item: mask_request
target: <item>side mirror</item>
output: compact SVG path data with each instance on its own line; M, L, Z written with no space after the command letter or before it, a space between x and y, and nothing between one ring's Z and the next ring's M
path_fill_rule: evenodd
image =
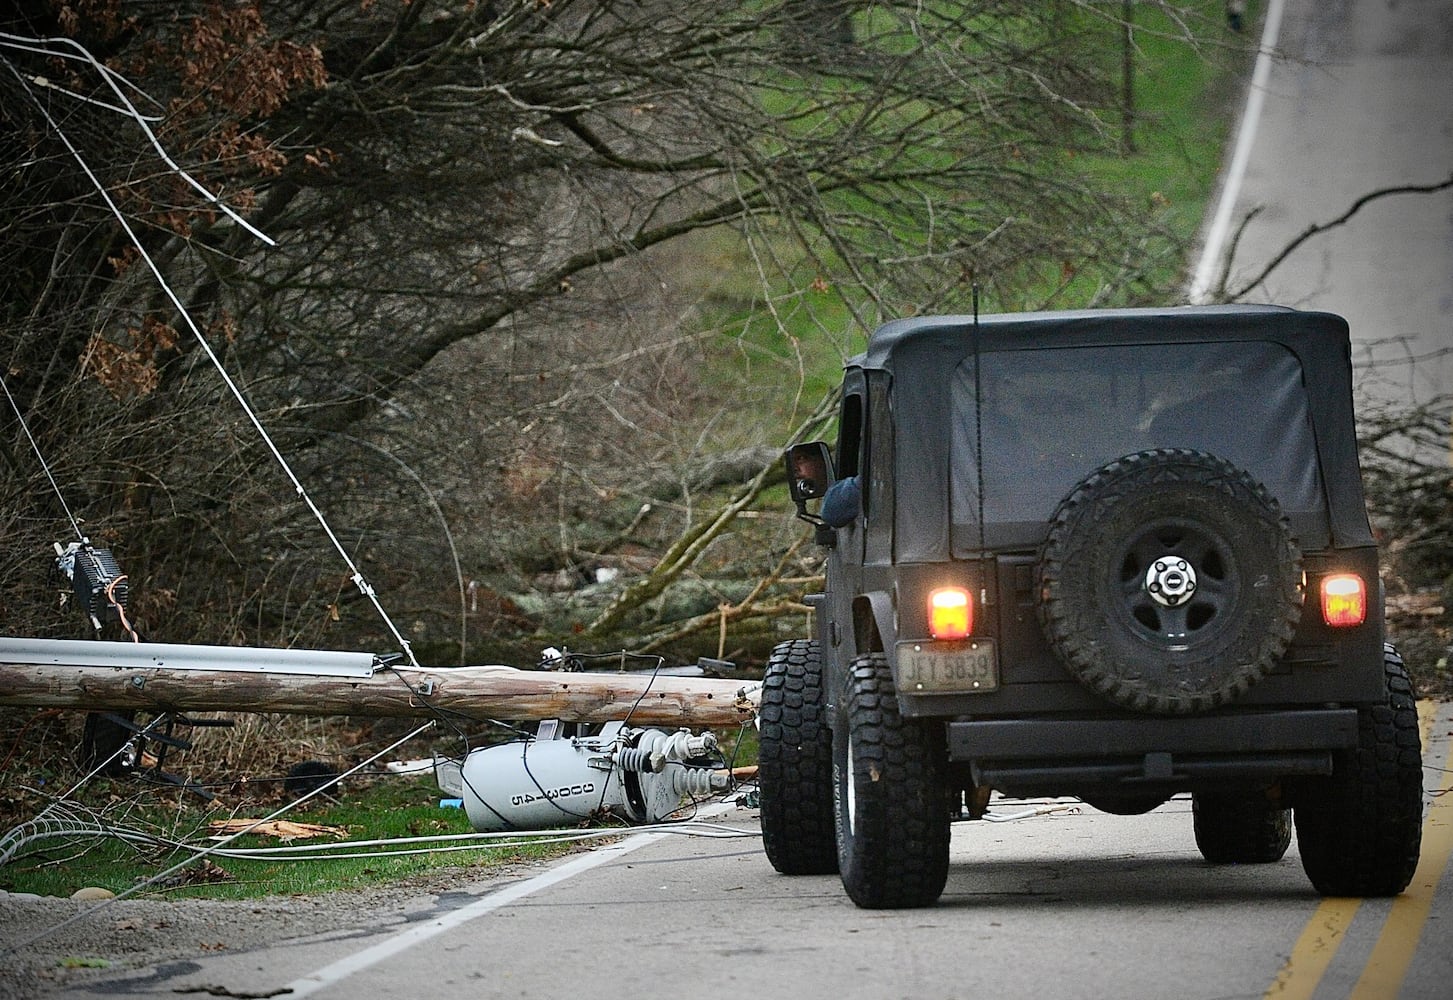
M831 456L828 444L819 441L791 446L785 453L786 472L791 499L800 507L808 501L821 498L827 491L834 478Z

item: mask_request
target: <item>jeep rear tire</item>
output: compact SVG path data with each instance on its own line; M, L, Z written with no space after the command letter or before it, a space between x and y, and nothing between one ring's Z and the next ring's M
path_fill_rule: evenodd
M1201 713L1236 699L1273 667L1290 642L1301 613L1301 559L1285 519L1268 491L1247 473L1208 453L1183 449L1158 449L1131 454L1107 464L1077 485L1057 508L1039 558L1039 614L1048 642L1073 676L1114 704L1137 711L1164 714Z
M765 672L759 714L759 777L760 817L764 850L773 868L785 875L834 874L838 869L833 806L832 730L826 725L819 643L815 640L793 640L779 644L771 651Z
M1422 819L1421 741L1413 688L1401 658L1391 645L1385 647L1384 668L1387 701L1359 711L1359 744L1355 749L1336 752L1331 777L1308 780L1299 787L1294 808L1296 833L1304 870L1318 892L1325 896L1387 896L1399 894L1410 882L1419 861Z
M883 653L857 657L845 681L834 738L834 789L839 872L848 895L861 908L908 908L932 905L940 897L947 880L950 831L950 810L945 777L946 753L941 729L900 717L891 671Z
M1281 860L1290 846L1292 831L1291 810L1270 799L1259 789L1237 792L1194 793L1192 799L1194 836L1199 850L1206 861L1213 864L1265 864Z

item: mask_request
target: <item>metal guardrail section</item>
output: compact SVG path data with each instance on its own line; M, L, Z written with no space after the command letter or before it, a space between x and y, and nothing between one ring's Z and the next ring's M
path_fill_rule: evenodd
M378 662L374 654L361 652L104 641L36 639L0 636L0 663L88 667L114 667L120 669L162 668L172 670L226 671L367 678L371 677Z

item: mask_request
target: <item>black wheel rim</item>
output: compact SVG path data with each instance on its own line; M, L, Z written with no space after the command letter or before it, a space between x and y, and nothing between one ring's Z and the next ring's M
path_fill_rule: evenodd
M1112 563L1115 575L1112 583L1123 618L1133 632L1149 642L1170 649L1183 648L1215 636L1232 619L1242 591L1232 547L1222 533L1202 523L1180 518L1161 518L1133 533ZM1160 579L1175 578L1175 573L1186 573L1194 581L1190 593L1181 598L1153 593L1146 577L1157 575L1157 566L1165 567Z

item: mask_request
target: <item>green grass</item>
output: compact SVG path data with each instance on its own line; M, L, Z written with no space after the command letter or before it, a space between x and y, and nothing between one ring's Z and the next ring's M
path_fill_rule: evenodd
M1138 52L1134 76L1134 115L1131 131L1135 150L1118 157L1097 158L1090 166L1093 173L1161 207L1166 225L1180 235L1190 237L1199 225L1212 192L1232 122L1227 97L1244 61L1239 53L1209 46L1199 53L1183 41L1164 35L1171 27L1151 13L1143 30L1134 36Z
M384 884L454 867L484 871L502 863L555 857L569 850L569 845L546 844L391 857L307 861L249 860L214 857L206 859L219 870L195 863L136 894L172 898L248 899L276 895L303 894ZM120 894L189 858L189 852L142 849L111 838L60 837L30 842L0 873L0 887L8 891L65 897L84 887L99 887ZM322 845L347 840L406 838L471 832L464 810L439 807L440 794L432 779L385 778L336 800L288 812L283 819L346 829L347 836L292 842ZM202 809L168 795L122 809L113 801L122 785L102 783L87 794L112 822L206 847L206 821L228 815ZM248 835L227 846L260 847L278 846L277 838ZM270 814L274 807L258 804L236 814L252 820Z

